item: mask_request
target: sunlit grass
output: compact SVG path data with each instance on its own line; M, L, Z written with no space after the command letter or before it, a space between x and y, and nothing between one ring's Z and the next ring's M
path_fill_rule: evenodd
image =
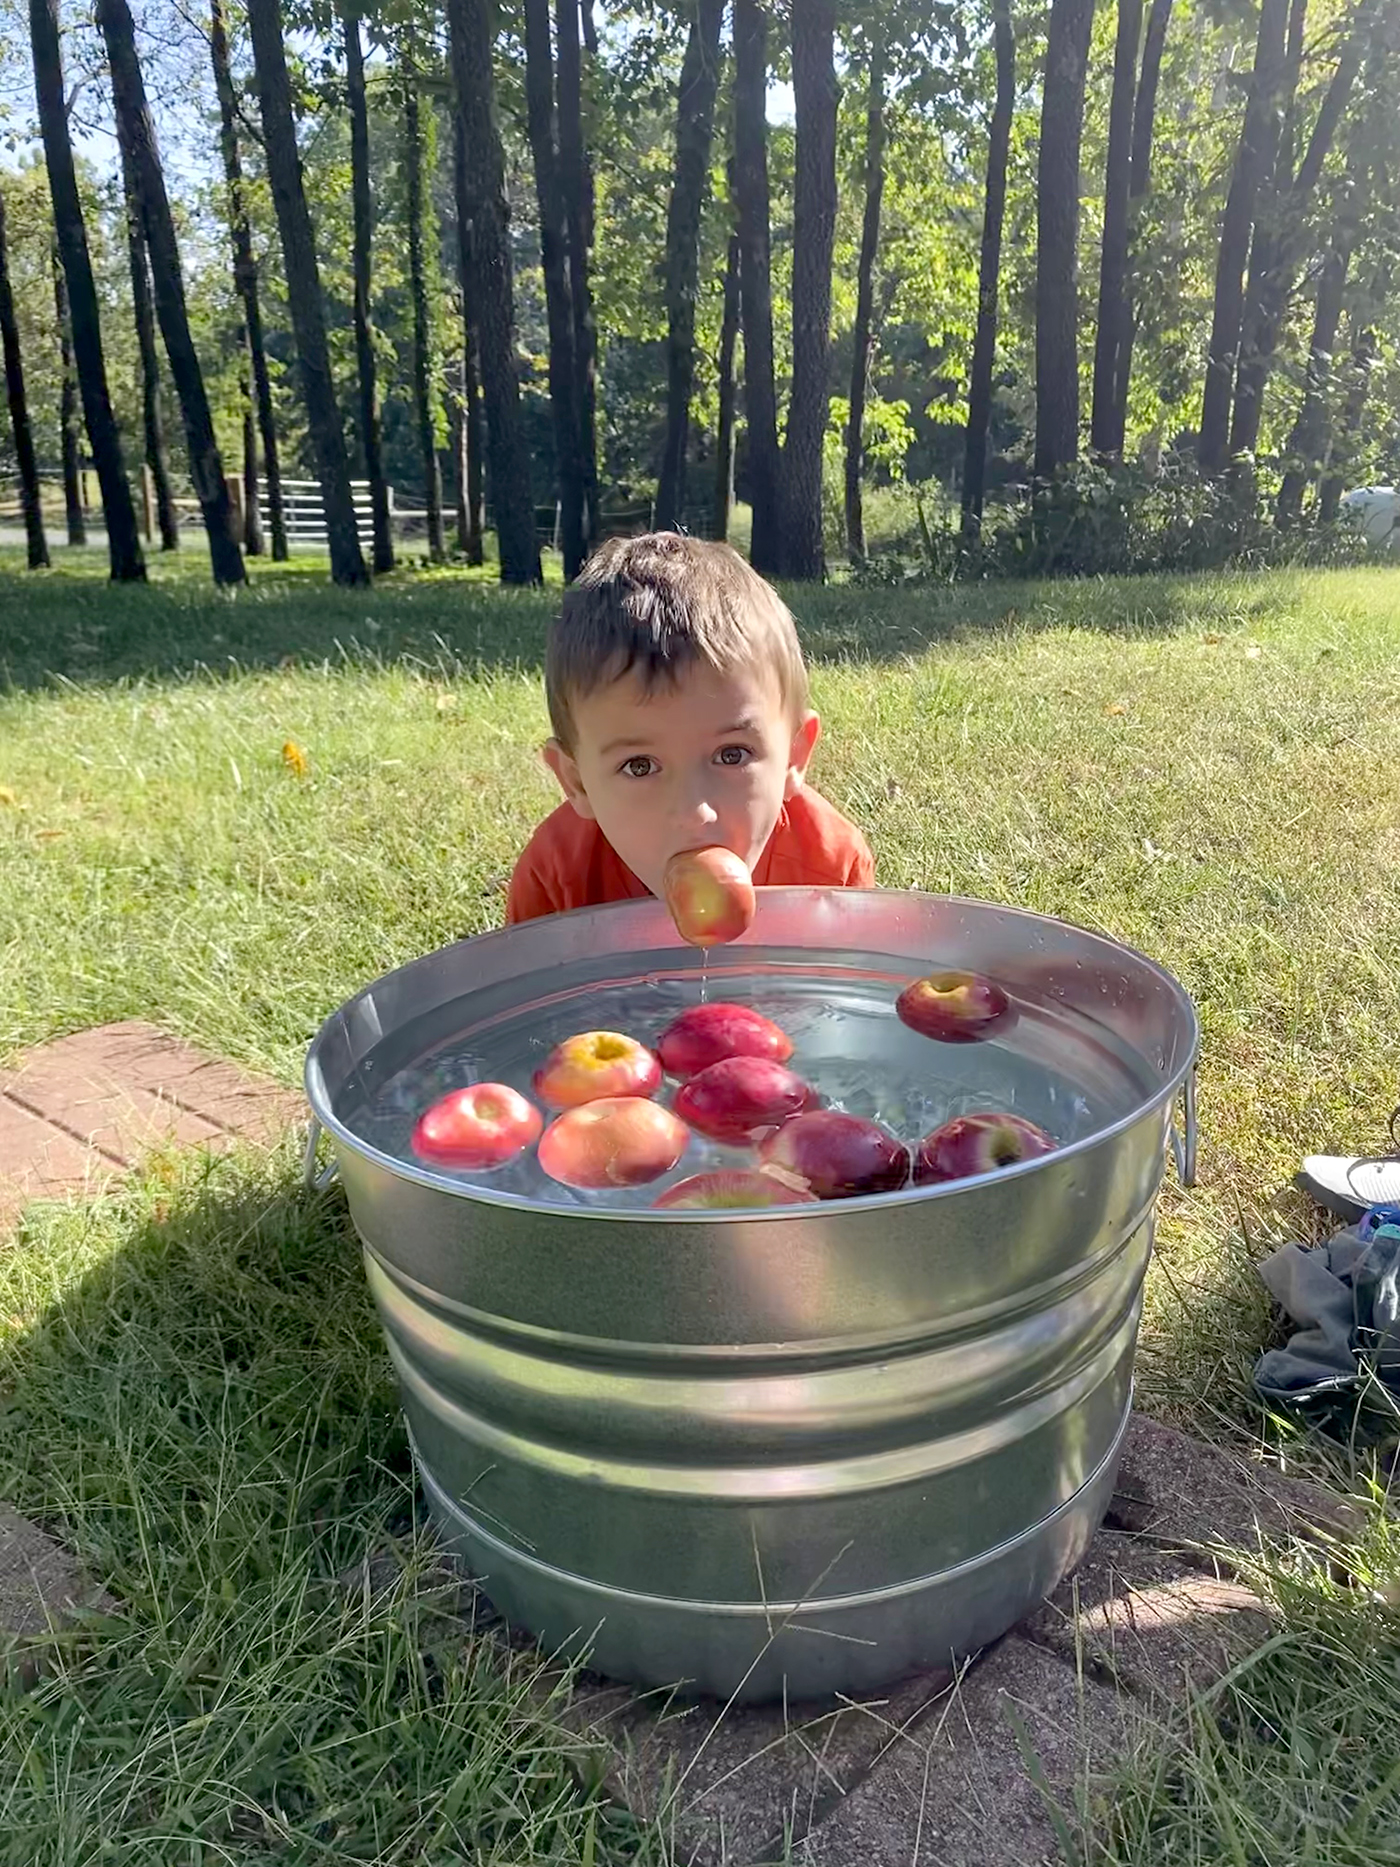
M816 781L868 831L883 884L969 893L1064 916L1130 941L1178 973L1202 1009L1201 1185L1165 1193L1138 1366L1141 1403L1206 1433L1245 1435L1259 1423L1246 1377L1271 1320L1253 1262L1310 1218L1287 1184L1303 1151L1376 1146L1400 1092L1395 1033L1400 1029L1400 572L1369 571L903 593L794 591L826 728ZM386 967L499 921L510 862L553 795L536 753L546 725L537 669L553 592L503 594L484 581L409 571L370 592L332 592L313 566L257 573L250 592L217 598L191 557L144 592L112 589L89 571L0 581L0 1053L94 1021L141 1016L295 1082L306 1043L329 1009ZM409 1694L411 1590L369 1628L311 1585L407 1508L406 1471L388 1378L343 1222L289 1193L286 1175L41 1219L0 1260L0 1311L12 1319L3 1452L21 1503L61 1530L132 1607L134 1632L99 1638L12 1718L14 1796L49 1822L46 1859L78 1859L59 1833L148 1771L149 1835L183 1808L176 1785L197 1779L200 1812L257 1770L257 1727L276 1723L278 1669L332 1700L343 1732ZM1275 1750L1231 1703L1200 1714L1187 1758L1141 1778L1115 1817L1122 1860L1382 1861L1400 1856L1265 1847L1279 1797ZM1335 1678L1322 1656L1348 1644L1393 1668L1394 1634L1366 1589L1330 1593L1316 1577L1285 1603L1289 1638L1249 1676L1264 1728L1291 1692L1318 1771L1341 1770L1353 1752L1321 1744ZM346 1737L332 1779L306 1789L288 1821L347 1797L388 1859L420 1858L427 1831L385 1813L409 1791ZM160 1679L211 1654L239 1737L192 1698L144 1683L115 1750L95 1734L140 1673L144 1645ZM447 1736L423 1734L410 1762L435 1797L475 1753L476 1676L457 1675ZM570 1802L555 1854L525 1852L520 1830L481 1859L583 1858L588 1796ZM542 1725L522 1741L553 1787L519 1819L553 1804L562 1740ZM1206 1846L1216 1794L1239 1801L1247 1844ZM1356 1689L1393 1731L1394 1701L1368 1658ZM39 1742L44 1785L17 1761ZM1393 1807L1372 1782L1371 1829ZM153 1838L123 1860L169 1859Z

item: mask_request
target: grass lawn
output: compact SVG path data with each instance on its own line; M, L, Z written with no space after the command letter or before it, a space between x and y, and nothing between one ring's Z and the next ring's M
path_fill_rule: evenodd
M411 1552L411 1481L392 1390L342 1207L301 1194L291 1153L206 1166L160 1160L122 1197L78 1212L35 1208L0 1260L0 1493L57 1530L125 1603L122 1621L69 1638L38 1688L0 1700L0 1861L615 1862L666 1858L665 1834L637 1832L591 1789L587 1746L563 1730L525 1660L508 1670L402 1585L348 1595L333 1578L378 1541ZM1166 1193L1143 1330L1139 1402L1197 1431L1243 1440L1263 1427L1247 1372L1272 1323L1252 1261L1309 1220L1287 1183L1302 1151L1377 1148L1400 1090L1400 572L1382 570L921 592L795 591L826 731L815 780L871 837L882 882L1008 900L1106 930L1163 960L1194 993L1203 1017L1201 1186ZM454 575L410 575L365 593L334 593L312 567L258 574L249 592L216 597L191 549L187 566L133 592L78 572L0 574L0 1053L90 1023L139 1015L295 1082L307 1040L334 1004L387 967L499 921L511 859L552 796L536 750L545 728L538 667L550 595L508 594ZM1332 1573L1279 1566L1280 1636L1235 1682L1195 1711L1188 1746L1153 1745L1089 1825L1099 1859L1143 1863L1400 1863L1400 1632L1400 1548L1379 1503L1370 1540Z

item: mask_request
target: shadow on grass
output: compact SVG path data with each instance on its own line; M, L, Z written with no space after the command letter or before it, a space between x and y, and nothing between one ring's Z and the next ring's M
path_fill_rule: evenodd
M505 590L472 572L398 572L369 590L338 590L315 562L255 569L246 591L218 593L192 555L179 566L160 565L148 586L112 586L95 563L75 560L45 574L24 572L16 554L0 552L0 691L43 689L56 681L88 685L138 678L161 679L280 666L285 662L413 665L446 673L541 668L546 628L558 602L558 590ZM1287 602L1276 579L1138 578L884 590L841 585L785 587L812 660L888 662L921 652L933 643L1010 630L1083 629L1112 634L1164 634L1204 626L1237 623Z
M111 1836L103 1857L120 1862L251 1859L612 1863L637 1860L644 1843L626 1817L600 1800L597 1746L562 1725L560 1687L544 1677L539 1657L475 1636L470 1598L432 1582L430 1545L417 1533L410 1457L390 1370L342 1200L304 1192L290 1149L271 1158L184 1156L110 1202L34 1209L0 1262L0 1493L67 1545L120 1605L118 1613L57 1635L33 1689L0 1688L0 1753L7 1833L24 1837L25 1861L77 1858L80 1836ZM387 1572L350 1584L373 1551L392 1551Z

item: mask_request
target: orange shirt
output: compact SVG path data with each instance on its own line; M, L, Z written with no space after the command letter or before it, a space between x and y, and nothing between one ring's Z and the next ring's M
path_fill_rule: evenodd
M557 807L537 829L517 862L510 884L506 917L509 924L611 901L648 897L649 892L606 842L596 822L582 819L566 801ZM752 874L756 885L873 887L873 859L861 833L818 793L805 786L786 803Z

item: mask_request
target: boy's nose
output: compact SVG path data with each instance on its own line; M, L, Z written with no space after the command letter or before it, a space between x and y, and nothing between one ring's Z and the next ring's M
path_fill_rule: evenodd
M701 797L693 801L685 814L687 824L695 829L704 831L718 822L718 814L705 798Z

